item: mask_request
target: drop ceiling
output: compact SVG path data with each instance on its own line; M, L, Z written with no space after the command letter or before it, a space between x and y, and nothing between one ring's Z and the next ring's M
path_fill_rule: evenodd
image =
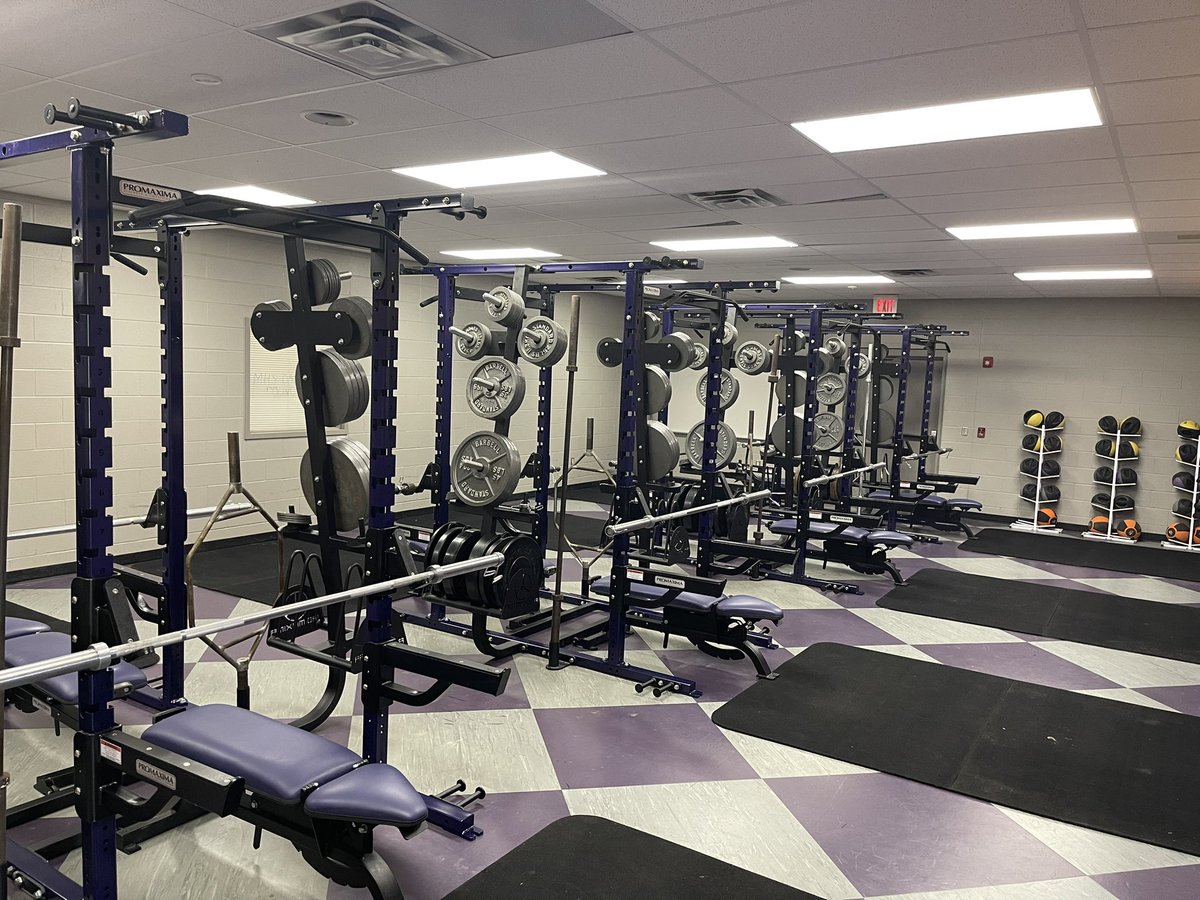
M904 0L386 0L395 11L493 57L483 61L374 81L256 36L254 27L335 5L291 0L92 0L62 15L67 0L5 0L0 75L0 140L40 132L42 106L77 95L88 104L124 110L166 105L192 116L190 137L151 144L117 144L119 173L196 190L247 182L324 202L426 193L436 187L391 173L395 167L553 150L610 172L603 177L475 190L491 214L483 221L414 216L405 225L406 236L434 256L448 248L535 245L578 259L639 257L658 253L649 240L775 234L800 244L794 249L706 254L706 278L752 278L929 269L934 274L897 278L901 297L1200 296L1200 241L1178 239L1200 229L1200 0ZM827 153L788 127L791 121L1079 87L1095 88L1105 125L1087 129L835 154ZM945 232L948 225L1135 216L1142 233L1081 238L961 242ZM41 159L0 169L0 193L65 197L65 160ZM1060 266L1153 268L1150 282L1022 283L1011 272ZM788 205L749 211L710 211L679 198L686 193L747 188L765 189ZM871 289L788 287L787 297L869 297ZM302 118L311 109L344 113L356 124L331 128ZM197 84L196 73L217 75L220 85Z

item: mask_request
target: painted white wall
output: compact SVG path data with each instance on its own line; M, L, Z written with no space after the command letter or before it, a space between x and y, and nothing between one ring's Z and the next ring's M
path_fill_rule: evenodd
M227 485L226 433L244 431L248 317L255 303L287 295L282 242L273 236L223 229L197 229L184 242L186 475L191 508L214 505ZM72 522L74 506L71 271L70 250L27 243L23 247L20 323L23 345L16 353L10 528L17 530ZM142 515L160 481L160 335L158 294L153 275L142 277L115 263L108 270L112 277L114 517ZM419 308L419 301L437 291L434 278L408 277L402 283L399 336L398 475L416 479L433 456L436 306ZM593 352L596 342L619 327L620 309L617 298L585 294L581 309L580 349L572 445L582 450L587 416L595 416L597 451L606 459L615 455L619 371L600 366ZM297 478L303 438L243 440L243 481L269 509L305 508ZM9 549L11 571L73 560L73 535L12 542ZM530 388L510 432L522 453L530 453L535 443L537 368L522 362ZM68 225L69 207L58 201L9 196L23 205L26 222ZM355 275L343 292L371 296L364 258L329 248L328 256ZM565 363L555 368L554 463L559 463L565 401ZM117 530L117 554L154 548L152 534L134 526ZM473 430L492 426L458 405L453 421L455 443ZM249 516L218 527L215 536L224 537L262 530ZM455 357L456 397L461 397L471 362ZM399 499L398 508L426 506L428 494ZM474 304L459 303L459 322L479 316ZM367 441L366 417L349 429L352 436ZM557 318L566 323L570 302L561 301Z

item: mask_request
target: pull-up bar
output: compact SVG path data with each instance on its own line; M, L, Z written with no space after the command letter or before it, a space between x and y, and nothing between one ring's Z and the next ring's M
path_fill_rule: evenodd
M610 525L605 528L606 535L612 537L653 527L664 522L730 506L743 504L771 497L772 491L764 489L759 491L684 509Z
M246 615L208 622L193 627L111 647L98 642L85 650L0 671L0 691L57 676L85 670L99 670L107 667L120 658L156 650L189 640L337 604L346 601L422 584L437 584L447 579L482 570L494 569L506 561L503 553L493 553L480 558L433 566L423 572L266 609Z

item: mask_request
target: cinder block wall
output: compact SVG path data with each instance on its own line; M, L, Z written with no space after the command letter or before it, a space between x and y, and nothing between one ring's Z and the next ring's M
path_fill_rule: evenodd
M273 236L223 229L197 229L185 241L185 381L187 486L191 508L214 505L227 485L226 433L245 430L248 315L258 301L287 295L282 242ZM10 527L14 530L71 523L74 516L71 279L70 250L27 243L23 247L20 322L23 345L16 354ZM108 268L112 277L113 363L114 517L142 515L160 481L160 329L157 284L115 263ZM436 306L419 308L419 301L437 291L434 278L409 277L402 284L399 355L398 474L416 479L433 456ZM620 322L617 298L589 294L582 305L580 371L577 377L573 443L582 449L587 416L596 416L597 450L608 459L615 455L617 371L600 366L591 348ZM298 438L243 440L243 481L270 510L304 506L297 475L306 442ZM11 542L9 549L9 571L73 560L73 535ZM523 455L532 451L535 441L537 368L522 362L529 390L510 432ZM472 363L455 357L454 441L491 424L465 411L465 379ZM4 198L23 203L26 221L68 225L70 209L62 202L10 195ZM343 292L371 296L365 258L328 249L327 255L356 274ZM555 368L554 463L559 463L565 401L565 364ZM117 529L116 553L154 548L150 533L136 527ZM245 518L220 526L214 535L225 537L262 530L256 519ZM465 322L482 314L473 304L460 303L458 319ZM398 508L425 506L429 495L399 499ZM366 417L349 429L352 436L367 441ZM559 304L558 319L566 321L570 303Z

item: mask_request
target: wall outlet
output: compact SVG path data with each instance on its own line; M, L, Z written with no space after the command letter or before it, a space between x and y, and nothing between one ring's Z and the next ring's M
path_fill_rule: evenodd
M961 426L961 436L967 438L969 431L967 426Z
M982 439L986 438L986 427L981 426L977 428L977 438Z

